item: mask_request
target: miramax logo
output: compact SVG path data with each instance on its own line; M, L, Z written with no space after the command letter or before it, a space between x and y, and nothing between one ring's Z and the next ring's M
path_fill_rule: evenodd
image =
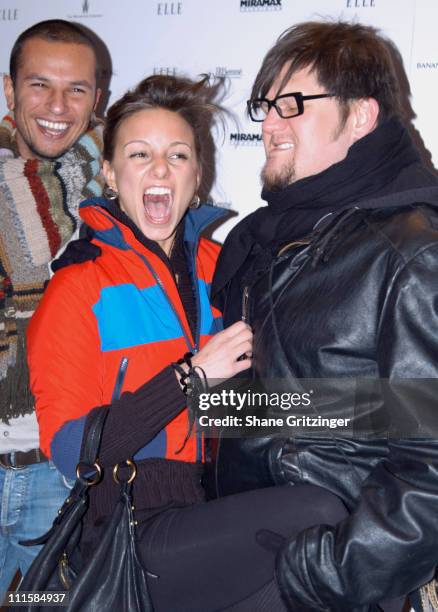
M261 145L263 143L261 134L255 133L250 133L239 132L235 133L230 133L230 144L237 146L252 146Z
M282 0L240 0L240 11L271 11L282 10Z

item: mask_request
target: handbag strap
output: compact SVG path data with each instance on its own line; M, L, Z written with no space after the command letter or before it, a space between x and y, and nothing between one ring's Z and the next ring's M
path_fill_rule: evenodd
M108 413L108 407L102 407L93 411L87 416L87 420L92 422L89 426L86 441L85 439L80 458L80 463L81 463L91 466L96 463L100 447L103 429Z
M101 442L103 429L108 415L109 407L101 407L90 412L87 417L89 424L87 437L83 445L80 457L80 462L90 466L95 464L97 460ZM112 403L120 398L122 388L128 364L128 358L122 357L120 364L112 397Z

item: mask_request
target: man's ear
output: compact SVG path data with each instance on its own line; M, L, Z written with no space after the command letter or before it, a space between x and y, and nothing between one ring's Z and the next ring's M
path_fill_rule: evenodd
M104 161L102 167L102 173L105 179L106 183L113 191L117 192L117 185L115 179L115 174L113 169L109 161L105 160Z
M13 111L15 107L15 99L14 86L11 77L8 75L3 75L3 82L4 92L8 109L11 111Z
M374 130L377 125L377 123L379 112L379 103L373 98L363 98L353 102L351 107L352 119L352 131L353 141L358 140Z

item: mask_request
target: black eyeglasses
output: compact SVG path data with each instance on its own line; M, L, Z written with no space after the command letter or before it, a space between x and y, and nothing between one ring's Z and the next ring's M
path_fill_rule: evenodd
M247 103L248 112L252 120L256 122L263 122L272 107L274 107L280 117L286 119L298 116L304 113L304 101L308 100L335 97L335 94L328 93L304 96L301 92L294 92L280 95L272 100L265 98L259 98L248 100Z

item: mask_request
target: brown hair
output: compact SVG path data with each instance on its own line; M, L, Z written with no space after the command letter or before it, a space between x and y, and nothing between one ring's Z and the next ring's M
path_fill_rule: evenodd
M32 26L20 34L15 42L11 52L9 73L13 83L15 83L17 72L20 66L21 55L23 47L26 41L33 38L39 38L49 42L59 42L79 44L85 45L93 51L96 62L96 76L98 72L98 62L95 45L91 37L79 25L66 21L58 19L53 19L40 22Z
M267 54L257 75L251 93L252 98L265 97L283 67L288 66L279 89L283 87L296 71L308 67L315 72L318 81L328 92L336 95L340 101L345 121L348 114L349 102L355 99L372 97L379 103L379 123L388 118L402 115L401 95L393 59L394 54L398 54L394 44L381 36L375 28L358 24L342 22L305 22L293 26L281 34L276 43ZM311 94L315 92L304 92Z
M217 96L221 83L210 85L208 76L197 82L187 78L164 75L155 75L142 80L134 89L129 91L109 108L107 112L103 137L104 143L104 149L103 156L105 160L111 161L113 157L116 137L119 126L128 117L142 110L160 108L177 113L184 118L193 131L197 157L202 175L211 173L211 169L205 167L208 163L207 146L211 141L211 128L214 116L223 109L212 100Z

